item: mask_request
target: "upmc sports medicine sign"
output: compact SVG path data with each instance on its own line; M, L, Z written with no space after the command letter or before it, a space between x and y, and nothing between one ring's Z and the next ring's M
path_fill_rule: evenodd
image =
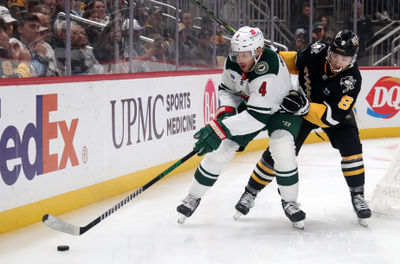
M395 116L399 112L400 108L400 78L397 78L389 76L386 76L379 79L373 86L367 96L366 99L370 107L367 108L367 114L373 117L378 118L389 119Z

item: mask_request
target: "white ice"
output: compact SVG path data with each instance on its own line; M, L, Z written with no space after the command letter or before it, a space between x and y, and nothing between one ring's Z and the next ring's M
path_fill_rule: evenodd
M327 143L304 145L299 157L300 185L299 201L307 216L304 230L294 229L284 215L274 181L257 197L255 206L251 212L237 221L233 220L234 206L241 194L252 170L261 155L261 151L237 155L231 164L224 169L218 182L205 196L195 214L182 225L177 224L176 207L187 194L194 170L161 180L118 211L81 236L76 237L53 230L39 223L0 236L0 264L24 263L37 264L121 263L147 264L214 263L244 263L255 264L274 263L375 264L400 264L400 219L386 216L374 215L366 228L358 224L350 202L350 195L341 172L339 154ZM363 140L364 158L366 173L366 199L370 199L375 185L380 180L393 156L396 146L400 144L400 138ZM88 223L121 200L130 193L125 193L83 208L58 216L66 221L82 226ZM70 246L70 251L58 252L55 247L66 244Z

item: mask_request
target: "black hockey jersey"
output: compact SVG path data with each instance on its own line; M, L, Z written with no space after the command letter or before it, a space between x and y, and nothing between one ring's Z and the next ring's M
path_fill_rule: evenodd
M0 48L0 78L16 78L29 77L30 75L30 68L28 64L21 62L16 62L10 59L10 57L9 52L1 47Z
M328 127L336 125L342 121L353 108L361 88L361 75L356 64L352 67L344 70L338 73L331 73L329 64L326 58L329 44L324 42L316 42L311 44L302 52L297 53L296 66L299 71L299 82L301 87L310 101L310 111L304 118L310 122L322 127Z

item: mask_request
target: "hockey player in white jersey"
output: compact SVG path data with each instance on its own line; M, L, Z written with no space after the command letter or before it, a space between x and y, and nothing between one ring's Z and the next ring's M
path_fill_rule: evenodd
M293 90L290 75L287 67L284 62L275 51L264 47L264 38L260 29L246 26L239 29L231 39L231 54L226 60L221 82L219 86L219 99L222 105L217 109L216 119L211 121L208 125L198 131L194 136L197 141L194 148L200 156L208 153L197 168L187 196L176 209L180 215L178 222L182 223L193 214L207 190L211 188L218 178L224 166L230 162L238 150L243 148L259 133L264 130L268 130L270 139L269 145L275 164L276 176L280 194L282 198L282 206L286 215L296 227L302 228L305 214L299 207L297 202L298 190L298 174L294 142L301 124L301 112L310 105L308 104L295 115L282 112L282 101L286 100L285 105L297 102L299 100L290 100L291 96L307 100L302 94Z

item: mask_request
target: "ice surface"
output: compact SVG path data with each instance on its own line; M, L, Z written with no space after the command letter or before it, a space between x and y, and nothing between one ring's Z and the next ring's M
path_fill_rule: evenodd
M237 155L231 164L225 168L216 184L204 197L197 211L182 225L177 223L176 207L187 194L194 170L162 180L141 194L123 208L106 219L82 236L76 237L53 230L39 223L0 236L0 264L29 263L104 264L115 263L150 264L211 263L254 264L276 263L373 264L400 264L400 219L396 218L374 215L366 228L359 225L351 206L349 191L341 173L339 153L327 143L304 145L299 157L300 186L299 201L303 210L307 213L304 230L294 229L284 215L274 181L258 195L255 206L247 216L243 216L237 221L233 220L234 206L242 193L249 176L262 153L261 151ZM366 170L366 199L369 200L374 187L383 175L393 155L396 145L400 144L400 138L363 140L364 158ZM83 208L58 216L66 221L82 226L87 224L130 193L125 193ZM70 251L60 252L56 250L57 245L70 245Z

